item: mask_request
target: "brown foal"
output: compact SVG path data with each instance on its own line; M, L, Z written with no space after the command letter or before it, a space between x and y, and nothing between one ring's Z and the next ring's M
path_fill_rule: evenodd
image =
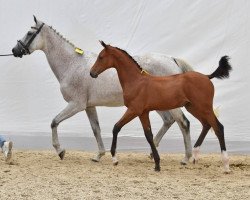
M146 138L151 147L153 156L155 163L155 170L160 172L160 158L157 150L154 144L149 117L149 112L153 110L168 110L184 106L187 110L189 112L200 121L203 127L202 131L197 141L194 146L196 150L200 147L207 133L211 127L213 128L220 144L225 172L229 172L229 159L226 150L223 125L219 122L214 113L213 108L214 87L210 79L215 78L227 78L231 69L227 56L222 57L219 63L219 67L210 75L206 75L196 72L187 72L184 74L160 77L152 76L146 73L142 69L134 59L125 51L118 48L107 45L101 41L101 43L104 48L100 53L95 63L91 69L90 74L93 78L97 78L98 75L107 69L112 67L116 69L123 91L124 103L127 108L127 110L123 116L115 125L113 129L113 139L111 148L111 152L114 164L117 164L118 162L115 156L116 152L117 136L123 126L138 116L143 127ZM195 162L196 157L194 157Z

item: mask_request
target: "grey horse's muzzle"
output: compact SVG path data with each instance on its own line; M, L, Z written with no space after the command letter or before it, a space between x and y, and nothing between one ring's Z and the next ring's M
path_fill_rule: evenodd
M24 54L25 56L25 53L23 52L21 47L17 44L16 47L15 46L12 50L12 52L15 57L20 57L21 59Z
M44 25L44 24L43 22L39 28L35 27L30 27L32 28L38 31L36 31L36 32L32 34L31 38L29 39L27 43L25 43L21 40L19 40L17 41L17 45L12 49L13 55L16 57L20 57L20 58L24 55L30 54L31 53L29 49L30 46L33 41L40 32L42 28Z

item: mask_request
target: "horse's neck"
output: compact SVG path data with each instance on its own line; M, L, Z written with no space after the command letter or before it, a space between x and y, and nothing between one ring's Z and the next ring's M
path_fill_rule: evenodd
M129 60L129 61L125 63L125 62L119 59L117 63L117 67L116 68L120 82L124 92L126 92L126 89L129 88L133 87L134 83L139 80L142 76L141 75L140 69L138 68L134 62L135 61Z
M52 30L48 28L47 27L48 31L46 33L44 38L45 42L44 48L42 49L46 55L48 61L51 68L59 82L64 78L67 73L68 70L74 66L71 66L72 60L74 57L75 52L74 51L74 47L70 44L67 42Z

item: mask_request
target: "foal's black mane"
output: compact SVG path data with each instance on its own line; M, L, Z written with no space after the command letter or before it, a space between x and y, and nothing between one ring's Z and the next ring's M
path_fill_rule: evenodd
M117 47L114 47L117 49L121 51L126 54L129 58L133 60L137 67L141 70L143 70L136 60L134 60L134 58L124 50Z

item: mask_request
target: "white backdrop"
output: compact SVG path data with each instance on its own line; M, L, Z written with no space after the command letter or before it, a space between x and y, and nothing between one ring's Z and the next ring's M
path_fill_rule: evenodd
M249 107L250 94L248 89L250 81L249 77L250 69L250 18L249 14L250 6L250 1L238 0L205 0L201 1L179 0L152 1L148 0L128 0L88 1L76 0L72 1L60 0L10 0L6 1L0 0L0 53L9 53L16 43L28 30L33 23L33 13L39 19L52 26L73 43L85 50L92 51L98 53L101 49L97 40L101 39L106 42L124 49L133 55L148 52L159 52L182 58L189 62L197 71L209 74L217 67L220 57L224 55L230 55L233 68L230 79L226 80L213 80L216 89L215 102L215 107L220 106L220 120L225 126L226 140L250 140L249 127ZM30 134L35 135L50 134L50 124L53 117L61 111L66 105L59 91L59 85L51 70L43 53L38 51L21 59L10 57L0 57L0 134ZM59 128L61 135L72 135L93 136L85 113L79 114L62 123ZM112 127L122 114L124 108L98 108L99 118L103 136L111 136ZM120 135L143 136L142 129L136 120L122 131ZM200 126L196 119L186 113L191 122L192 138L196 138L200 131ZM160 118L152 112L151 116L154 133L159 129L162 123ZM180 130L175 126L170 130L169 137L181 137ZM210 134L209 138L214 138L214 134Z

